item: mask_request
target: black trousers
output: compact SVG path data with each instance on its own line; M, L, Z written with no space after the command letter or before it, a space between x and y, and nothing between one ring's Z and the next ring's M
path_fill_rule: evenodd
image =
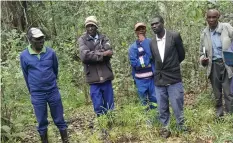
M221 60L217 61L213 61L212 66L211 72L210 79L214 94L216 102L216 112L217 116L223 116L224 112L222 95L223 92L224 94L225 109L226 113L233 113L233 95L230 90L231 78L229 80L228 75L227 70L226 70L224 62Z

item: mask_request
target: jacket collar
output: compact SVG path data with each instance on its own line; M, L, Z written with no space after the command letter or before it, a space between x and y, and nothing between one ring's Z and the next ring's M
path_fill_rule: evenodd
M93 40L92 36L91 38L86 32L85 35L85 39L88 41ZM99 32L97 32L98 36L98 39L102 39L104 36Z
M223 29L223 26L221 22L218 22L218 24L215 30L217 33L221 33ZM209 33L210 31L209 25L204 29L204 33Z

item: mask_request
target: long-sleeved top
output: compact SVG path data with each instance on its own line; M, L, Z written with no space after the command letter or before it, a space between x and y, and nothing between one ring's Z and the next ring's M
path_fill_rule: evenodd
M156 36L151 40L151 44L150 45L152 56L156 66L155 76L155 85L158 86L166 86L168 85L177 83L182 81L181 73L180 68L180 64L185 58L185 51L183 45L182 39L179 33L172 31L170 31L166 30L166 36L165 49L164 58L162 62L157 43L157 39Z
M56 80L58 75L58 62L57 57L53 49L52 49L48 47L44 47L40 53L38 54L34 52L30 46L29 45L20 55L20 62L26 84L30 94L34 93L43 92L49 92L52 90L57 88L57 84Z
M138 47L138 41L135 41L130 47L128 51L128 55L130 63L132 67L132 75L135 80L135 75L138 76L135 74L149 73L149 70L151 69L153 74L155 71L155 66L152 60L152 57L150 49L150 41L152 41L148 38L146 38L140 43L140 47ZM141 48L142 48L142 50L138 49ZM150 67L152 67L151 68L147 68ZM143 51L143 55L142 53Z
M200 62L206 55L208 59L209 57L209 62L207 68L207 76L209 77L211 73L212 65L212 61L215 60L213 53L214 49L213 48L214 44L211 39L211 34L209 26L207 26L203 31L201 34L200 41ZM233 27L228 23L224 23L218 22L218 26L216 27L215 31L220 34L219 38L221 42L220 42L222 49L221 53L221 57L223 57L223 51L228 51L229 47L230 49L231 44L233 41ZM228 77L230 78L233 77L233 69L225 64L226 69L228 73ZM225 60L224 57L223 60Z
M112 48L109 39L104 35L98 32L98 39L95 40L86 33L83 34L78 40L80 52L80 58L83 63L86 80L87 83L90 84L99 83L103 83L109 80L113 80L115 78L114 77L110 61L111 57L103 55L103 52L108 50L112 50Z

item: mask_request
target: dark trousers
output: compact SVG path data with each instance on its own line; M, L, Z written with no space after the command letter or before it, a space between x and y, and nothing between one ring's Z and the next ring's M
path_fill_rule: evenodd
M139 79L135 78L135 80L138 92L139 97L142 105L146 105L148 104L147 102L149 101L150 108L154 108L157 107L157 102L155 90L154 80L153 78L145 79Z
M227 113L233 113L233 95L230 90L231 78L229 80L228 75L225 66L224 62L220 61L221 62L213 62L212 65L211 73L210 78L211 83L216 102L216 112L217 116L223 116L224 112L222 94L223 92L224 94L225 109Z
M182 81L178 83L173 84L166 86L156 86L156 90L155 88L158 103L159 117L160 120L164 127L168 125L170 120L169 101L170 101L174 114L176 118L176 121L179 127L182 127L184 124L183 106L184 104L184 93Z
M113 92L112 83L111 81L107 81L103 83L90 84L90 93L93 104L94 110L97 115L98 116L102 114L104 114L109 110L113 110L114 108L114 97Z
M233 78L230 79L232 79L231 82L231 94L233 94Z
M60 94L57 88L51 92L43 93L32 93L31 96L31 101L33 105L34 109L34 110L38 124L37 129L40 135L44 135L47 130L48 123L47 116L48 118L47 103L49 105L52 118L55 124L58 128L60 130L65 130L67 127L67 125L64 119L63 114L63 107Z

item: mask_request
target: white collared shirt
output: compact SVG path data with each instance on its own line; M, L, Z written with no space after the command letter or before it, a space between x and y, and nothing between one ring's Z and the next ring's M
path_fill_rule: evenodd
M166 38L166 31L165 29L165 33L162 39L158 38L156 33L157 44L159 52L162 62L164 61L165 48Z

